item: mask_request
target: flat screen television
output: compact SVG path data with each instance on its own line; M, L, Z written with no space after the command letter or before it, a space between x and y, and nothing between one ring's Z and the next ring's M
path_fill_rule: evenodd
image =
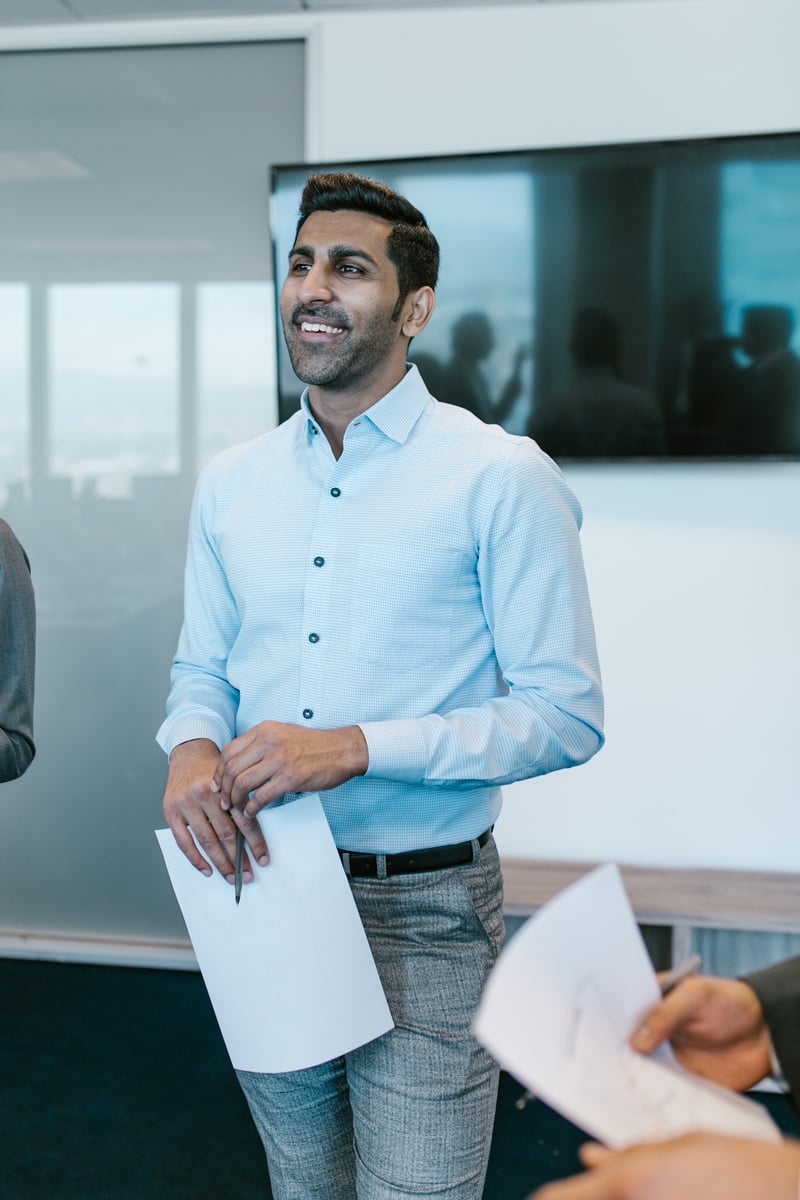
M441 273L435 317L409 350L433 395L442 401L463 405L514 433L533 436L556 460L797 459L800 446L800 132L751 136L273 167L271 186L271 219L277 290L282 281L297 222L299 196L307 175L317 170L353 170L393 185L422 210L442 247ZM296 409L302 388L291 368L279 330L278 397L281 420Z

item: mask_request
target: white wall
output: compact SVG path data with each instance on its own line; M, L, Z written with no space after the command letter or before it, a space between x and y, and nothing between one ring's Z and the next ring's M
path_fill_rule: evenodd
M607 693L608 743L588 766L510 788L497 833L501 850L508 855L793 870L800 860L800 826L794 732L800 657L800 464L698 465L573 467L567 472L585 507L584 543ZM330 16L322 21L309 122L311 159L336 160L799 129L800 123L797 47L800 43L800 6L793 0L659 0L613 3L594 2Z
M569 3L450 8L331 16L324 19L313 100L317 115L310 154L330 159L525 148L535 146L795 129L800 121L800 90L797 79L797 48L800 35L800 7L792 0L591 0Z

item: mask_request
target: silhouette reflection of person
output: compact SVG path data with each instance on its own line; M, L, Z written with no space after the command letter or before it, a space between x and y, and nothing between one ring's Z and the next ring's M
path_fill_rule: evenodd
M522 389L522 364L529 351L522 345L516 350L511 375L494 400L482 364L490 355L495 346L494 334L489 319L485 313L477 311L463 314L455 323L451 332L452 355L444 370L442 400L468 409L486 423L502 424L507 418Z
M800 454L800 359L791 347L795 317L787 306L758 304L744 307L738 336L721 334L697 339L691 348L687 381L691 435L696 448L741 455Z
M751 362L743 371L743 385L736 424L740 448L750 453L762 454L785 453L800 453L800 359L790 346L794 329L794 314L787 306L759 304L746 307L743 311L740 341L741 349Z
M594 308L584 308L575 314L568 347L574 364L569 384L548 402L535 409L527 431L551 456L602 457L648 456L666 453L663 422L657 406L646 390L627 382L622 371L622 339L619 323L607 312Z
M739 338L725 335L698 337L689 348L686 377L686 392L688 400L689 450L693 453L739 453L742 449L740 434L736 427L743 399L743 368L739 359L740 343Z

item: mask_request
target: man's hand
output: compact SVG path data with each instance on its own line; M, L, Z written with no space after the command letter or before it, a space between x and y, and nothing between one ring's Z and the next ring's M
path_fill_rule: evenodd
M800 1174L800 1143L787 1141L779 1145L706 1133L695 1133L672 1140L643 1145L620 1151L610 1151L594 1144L582 1148L581 1157L589 1172L537 1190L529 1200L598 1200L797 1200Z
M631 1047L646 1054L669 1039L680 1063L688 1070L738 1091L744 1091L770 1073L769 1039L760 1003L754 991L744 982L707 976L693 975L676 986L646 1017L631 1039Z
M308 729L292 724L264 721L231 742L221 751L211 785L211 791L219 793L219 802L224 810L238 809L248 817L252 817L265 806L288 793L329 789L366 772L368 765L368 751L363 734L358 726L327 730Z
M210 740L198 739L177 745L170 755L168 777L163 800L164 815L179 847L193 866L207 876L212 874L212 864L230 883L234 882L236 826L240 827L256 860L263 866L269 862L268 849L259 825L255 819L222 811L219 795L212 791L211 784L220 756L219 748ZM252 882L253 875L249 859L246 854L243 866L243 882ZM203 851L198 850L195 839Z

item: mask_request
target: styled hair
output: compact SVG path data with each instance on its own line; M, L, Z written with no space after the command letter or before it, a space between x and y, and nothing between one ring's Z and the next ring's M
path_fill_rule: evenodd
M396 267L401 301L411 292L425 286L435 289L438 277L439 261L439 244L428 227L424 215L404 197L383 183L349 172L313 174L307 178L301 198L299 219L295 239L306 219L316 211L351 211L362 212L389 222L391 227L387 242L387 255Z

